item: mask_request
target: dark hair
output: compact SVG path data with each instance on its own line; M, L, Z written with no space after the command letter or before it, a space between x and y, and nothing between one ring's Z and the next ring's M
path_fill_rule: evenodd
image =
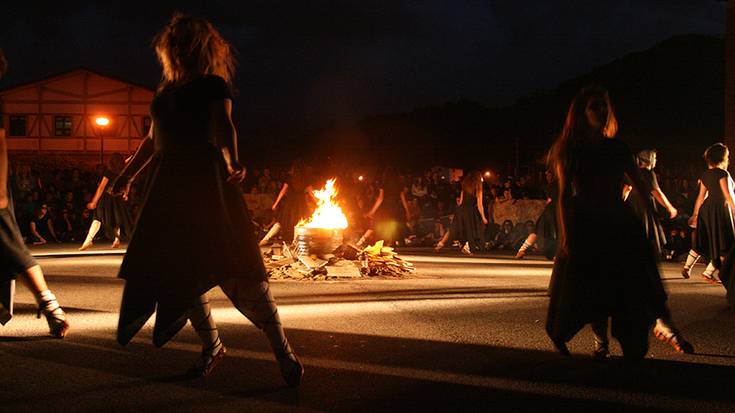
M463 191L469 193L467 194L476 195L480 192L482 185L482 174L478 171L471 171L463 178L461 186Z
M706 161L708 165L713 166L718 165L725 161L728 153L728 147L722 143L715 143L706 149L703 156Z
M0 49L0 80L6 72L7 70L8 64L3 51L4 50Z
M559 169L566 171L570 165L568 157L571 151L587 140L596 139L600 137L589 133L589 125L585 113L588 102L594 99L601 99L605 101L608 109L607 119L602 129L602 137L612 138L617 134L618 125L610 99L608 91L604 87L597 85L590 85L580 90L571 102L566 115L562 131L553 146L549 155L550 161L558 175Z
M163 74L159 90L177 82L187 75L216 75L222 77L228 84L232 83L235 70L235 61L232 48L209 21L188 16L180 12L175 12L170 21L156 37L153 43L157 56L163 68Z

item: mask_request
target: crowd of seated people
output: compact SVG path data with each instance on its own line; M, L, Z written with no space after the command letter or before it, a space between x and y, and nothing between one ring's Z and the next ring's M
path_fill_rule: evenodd
M40 244L58 242L83 242L94 213L86 208L105 169L102 165L91 166L63 167L58 164L33 162L14 162L11 169L10 183L13 189L15 210L24 237L29 244ZM408 204L399 244L405 246L428 247L435 245L448 229L461 192L460 180L449 177L445 170L434 168L418 172L401 174L400 178ZM493 207L526 199L546 199L541 174L500 177L487 174L483 183L483 202L489 222L484 235L486 249L515 251L534 228L534 222L493 221ZM679 216L672 220L663 220L667 234L666 259L677 259L691 248L691 228L686 224L696 197L696 181L664 172L660 174L661 186L679 212ZM381 186L378 174L361 176L354 170L337 175L341 193L340 198L355 234L359 234L369 226L369 221L365 216L374 203ZM242 187L243 193L275 198L287 178L288 169L250 168ZM253 220L261 236L272 223L272 210L253 211ZM141 187L133 186L128 204L134 213L140 200ZM313 188L320 188L329 177L310 173Z

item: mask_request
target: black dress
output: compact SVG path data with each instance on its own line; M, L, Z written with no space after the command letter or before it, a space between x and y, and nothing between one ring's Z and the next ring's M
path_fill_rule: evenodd
M118 341L124 345L135 335L155 310L157 314L153 342L159 346L163 345L186 324L188 311L196 298L218 284L229 297L237 288L266 281L267 277L248 212L239 187L227 182L228 175L221 151L213 145L210 105L214 100L231 99L230 89L223 79L215 76L204 76L178 87L165 89L155 96L151 105L151 111L155 126L153 163L150 181L132 237L118 275L126 280L118 328Z
M10 187L8 187L8 207L0 209L0 323L5 324L12 316L13 295L14 283L15 278L29 268L38 264L26 246L21 235L14 213L12 195Z
M633 189L629 195L627 202L644 227L647 237L653 246L658 258L662 255L664 246L666 245L666 236L657 213L657 206L656 201L650 191L645 194L640 194L637 190ZM659 189L657 178L654 172L646 168L640 168L640 174L643 182L646 186L650 190Z
M558 245L558 230L557 217L558 187L555 181L545 188L546 198L552 200L545 207L536 223L535 232L537 235L537 242L544 256L550 260L554 258Z
M472 251L481 250L484 246L484 236L485 226L482 221L482 218L477 207L477 199L476 195L463 191L462 202L457 208L455 212L450 231L450 236L454 239L460 241L461 245L468 243Z
M702 204L699 210L697 222L696 245L694 249L701 254L709 258L719 270L721 266L720 256L727 256L735 238L735 232L730 209L726 202L720 186L720 178L730 179L728 172L719 168L705 170L700 179L707 191L707 197Z
M132 215L130 210L120 194L113 193L113 188L118 176L117 174L107 168L102 175L108 179L108 183L98 202L97 207L94 212L94 219L102 223L106 237L111 239L115 237L115 229L119 227L121 238L126 239L132 234L133 220Z
M612 316L612 333L619 341L625 353L645 354L648 343L648 330L654 321L666 313L666 294L662 285L653 248L647 238L640 222L622 200L621 191L625 172L636 173L637 169L627 145L616 139L600 139L599 141L576 148L570 157L575 160L570 173L572 193L563 208L567 225L567 250L559 250L554 266L550 287L550 300L546 325L547 333L554 342L567 342L586 324L605 320Z
M294 228L300 220L308 218L311 214L307 200L306 185L305 181L300 177L289 176L286 181L287 190L276 212L275 219L281 226L282 235L283 239L289 242L293 240L294 234Z
M383 200L376 214L374 225L374 231L378 240L384 240L386 246L392 246L396 241L400 241L404 234L406 221L405 209L402 203L401 194L405 189L404 185L397 179L391 179L382 183L383 195Z

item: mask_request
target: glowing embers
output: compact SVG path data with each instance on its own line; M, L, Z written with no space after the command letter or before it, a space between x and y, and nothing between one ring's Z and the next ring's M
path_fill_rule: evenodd
M310 218L305 221L303 220L297 224L297 227L338 229L344 229L348 227L347 219L342 210L336 201L337 192L335 186L336 178L327 180L324 189L313 191L314 195L317 200L317 205L316 209Z

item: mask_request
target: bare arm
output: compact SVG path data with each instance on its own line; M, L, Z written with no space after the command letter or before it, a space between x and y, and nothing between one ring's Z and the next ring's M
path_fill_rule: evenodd
M690 218L688 223L691 228L696 228L697 219L699 210L705 199L707 194L707 190L705 186L700 181L699 186L699 190L698 195L696 199L692 215Z
M485 215L483 204L483 196L482 189L480 189L477 194L477 208L480 213L481 219L482 217L483 224L487 224L488 222Z
M0 128L0 209L8 208L9 201L7 192L8 174L7 141L6 143L5 130Z
M307 193L310 197L313 203L318 203L318 200L314 193L314 190L312 186L310 185L306 187L306 191Z
M624 184L623 186L622 193L622 197L623 201L627 201L628 198L632 190L632 186L630 185Z
M671 219L677 216L678 211L673 206L670 202L666 196L661 190L660 188L653 188L651 193L658 203L665 207L669 213Z
M120 178L121 184L129 187L129 182L131 182L150 161L154 152L154 125L152 123L147 137L139 145L135 153L126 164L120 174Z
M239 162L239 158L237 144L237 133L231 118L232 106L232 99L222 99L212 102L210 107L213 123L214 142L216 146L220 148L229 174L228 182L235 183L241 182L245 176L245 170Z
M30 224L30 229L32 234L38 239L37 243L42 244L44 244L48 242L38 233L35 222L31 221Z
M96 207L98 202L108 183L109 179L103 176L91 201L87 205L87 209L94 210Z
M411 215L409 205L406 196L406 190L405 188L400 192L400 196L401 202L405 212L405 216L408 217Z
M374 204L370 210L366 215L367 217L372 218L380 206L381 206L384 199L384 190L380 187L378 196L376 199Z
M286 194L288 190L288 184L284 183L271 209L275 211L278 205L282 199Z
M720 186L725 198L725 200L730 209L731 214L735 214L735 202L732 196L732 190L730 186L728 177L724 177L719 180Z
M54 229L53 221L52 219L48 219L47 221L47 225L49 232L55 241L57 242L59 241Z

